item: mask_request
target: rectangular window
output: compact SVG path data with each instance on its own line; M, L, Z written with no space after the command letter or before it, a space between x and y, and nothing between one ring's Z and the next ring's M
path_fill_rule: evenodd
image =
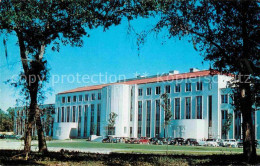
M70 122L70 107L67 107L67 122Z
M91 96L91 100L95 100L95 95L94 92Z
M146 94L148 95L146 96L151 95L151 88L147 88Z
M83 101L82 100L82 95L79 95L79 102Z
M77 100L77 96L73 96L73 102L76 102Z
M72 122L76 122L76 106L73 106L72 115Z
M223 104L227 104L228 102L228 95L226 93L225 95L221 95L221 103Z
M57 120L58 124L60 121L60 108L59 107L57 111L58 113Z
M78 117L78 137L82 136L81 135L81 112L82 114L81 110L81 106L79 106L78 109L79 112Z
M62 97L62 103L65 103L65 97Z
M185 100L185 107L186 119L191 119L191 97L186 97Z
M98 104L97 107L97 136L100 136L100 129L101 115L101 104Z
M147 117L146 122L146 137L150 137L150 128L151 114L151 100L148 100L147 103L147 114L146 119Z
M174 101L175 107L175 119L180 119L180 98L175 98L175 103Z
M186 83L186 89L185 87L186 92L192 91L191 90L191 83Z
M138 89L138 96L142 96L142 89Z
M222 113L222 120L226 120L227 118L227 110L223 110L221 111Z
M67 98L67 102L70 103L71 101L71 97L69 95Z
M160 100L156 100L156 116L155 120L156 118L155 129L155 136L158 137L159 137L160 127Z
M196 105L197 119L202 119L202 96L196 96Z
M202 91L203 87L203 86L202 82L197 82L197 91Z
M89 101L89 95L87 94L85 94L85 101Z
M93 135L95 131L94 120L94 104L91 104L91 122L90 131L90 135Z
M170 85L166 85L165 87L165 91L166 93L170 93L171 92L171 88Z
M65 120L65 116L64 107L62 107L61 120L61 122L64 122Z
M85 109L84 118L84 137L88 136L87 135L87 127L88 123L87 123L88 109L88 105L85 105Z
M175 92L180 92L181 90L181 85L180 84L176 84L175 87Z
M141 137L141 133L142 127L141 129L142 123L142 101L138 101L138 137Z
M156 95L161 94L161 87L159 86L157 87L156 88Z
M208 106L209 116L208 120L209 118L209 127L212 127L212 96L208 96Z
M98 93L98 100L101 100L101 93Z
M132 127L130 127L130 137L132 137Z

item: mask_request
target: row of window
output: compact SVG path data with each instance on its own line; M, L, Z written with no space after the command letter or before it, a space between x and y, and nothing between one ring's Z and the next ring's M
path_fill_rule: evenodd
M185 92L190 92L192 91L191 84L192 83L186 83L185 86ZM197 82L196 90L198 91L202 91L203 89L203 83L201 82ZM177 93L181 92L181 84L176 84L175 87L175 93ZM161 94L161 86L157 86L155 89L155 94L157 95ZM171 87L170 85L166 85L165 88L165 93L171 93ZM152 90L149 86L146 90L146 95L148 96L152 94ZM143 96L143 90L144 89L140 88L138 90L138 96Z
M91 96L91 98L90 98L89 94L85 94L84 99L84 101L89 101L91 99L91 101L95 100L96 98L95 93L92 93ZM76 101L81 102L83 101L83 95L76 96L76 95L72 97L72 102L78 102ZM64 102L70 103L71 101L71 96L68 96L66 100L66 97L62 97L62 103L66 103ZM98 93L98 100L101 100L101 93Z

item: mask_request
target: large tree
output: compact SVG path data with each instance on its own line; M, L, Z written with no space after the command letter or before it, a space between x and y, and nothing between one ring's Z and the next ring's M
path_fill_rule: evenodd
M190 41L206 60L210 60L213 64L215 68L221 71L232 73L237 76L240 76L239 79L235 80L234 89L236 108L241 111L243 120L242 129L243 127L244 156L250 162L254 162L256 158L256 148L254 143L255 139L254 128L252 121L252 114L256 109L256 102L259 101L259 96L260 54L259 50L260 44L260 14L260 2L258 1L235 0L227 1L206 0L194 1L196 0L184 1L178 1L172 0L168 1L158 0L153 0L150 5L151 13L157 16L159 20L153 29L147 32L159 32L166 29L169 33L169 38L178 37L180 39L185 36L190 36ZM147 35L142 35L140 42L144 42L143 38Z
M38 103L44 83L47 79L47 61L44 57L46 48L50 46L54 50L59 51L60 45L83 46L82 36L88 36L87 31L101 26L105 29L112 25L116 25L120 23L122 16L128 14L122 9L126 4L122 1L111 1L107 0L95 1L80 1L66 0L60 1L24 0L20 1L16 0L2 0L0 3L0 34L9 34L14 35L18 38L18 43L23 70L21 74L21 81L24 86L23 94L27 94L30 103L28 113L28 123L26 128L25 141L25 151L27 155L30 152L32 135L32 127L34 120L36 120L38 139L39 152L47 152L47 147L44 135L38 107ZM6 44L5 39L3 44Z

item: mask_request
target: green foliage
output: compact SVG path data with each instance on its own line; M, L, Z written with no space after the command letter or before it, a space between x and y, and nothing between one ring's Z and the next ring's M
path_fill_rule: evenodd
M13 131L14 117L14 109L10 108L9 107L5 113L4 111L0 109L0 131L2 132L6 131L4 132L11 132Z
M227 135L228 131L229 131L232 124L233 119L233 115L230 113L227 114L227 119L225 119L222 127L222 134Z
M169 101L170 100L168 95L169 94L165 93L161 95L162 101L163 99L163 103L161 105L164 111L164 122L166 126L169 125L171 118L172 118L171 105Z

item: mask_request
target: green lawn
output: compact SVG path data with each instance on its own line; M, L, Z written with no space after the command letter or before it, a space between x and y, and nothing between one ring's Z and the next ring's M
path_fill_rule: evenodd
M193 146L178 146L168 145L144 145L136 144L114 143L104 143L90 142L83 140L76 140L68 141L70 140L66 140L64 141L52 141L48 142L48 147L69 148L75 148L79 149L90 148L94 148L111 149L115 150L117 152L124 152L145 153L165 153L168 147L169 154L170 153L174 153L197 154L195 155L202 154L226 154L241 153L243 152L242 148L235 148L219 147L215 147ZM260 148L256 151L260 154Z

